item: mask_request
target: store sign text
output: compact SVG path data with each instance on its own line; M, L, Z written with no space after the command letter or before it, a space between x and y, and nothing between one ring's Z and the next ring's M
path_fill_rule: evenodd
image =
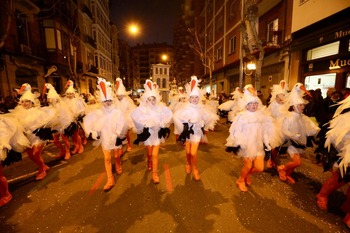
M345 36L350 35L350 30L341 30L337 32L335 32L335 39L337 39Z
M342 60L338 59L336 61L330 60L329 70L330 69L335 69L347 66L350 66L350 59L346 60L347 59Z

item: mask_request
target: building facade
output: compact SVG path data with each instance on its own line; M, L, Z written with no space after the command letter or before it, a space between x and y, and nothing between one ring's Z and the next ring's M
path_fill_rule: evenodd
M202 84L209 92L211 88L217 93L230 93L237 87L242 87L249 83L254 84L257 89L261 91L264 97L268 97L272 86L284 78L291 86L298 82L304 82L309 88L321 87L313 84L327 80L332 73L334 81L330 83L321 83L322 88L333 86L339 89L347 86L348 67L348 33L349 17L344 16L348 14L349 2L338 0L332 2L325 0L316 1L294 0L261 0L257 1L247 0L184 0L183 13L174 36L175 54L177 69L173 72L183 79L189 80L190 76L186 77L180 76L185 73L183 60L193 55L197 59L192 59L194 65L188 66L191 72L203 80ZM200 55L193 50L189 56L185 45L190 41L189 37L194 36L188 33L188 29L195 32L205 52ZM319 46L326 45L334 42L336 52L339 47L339 52L322 58L310 58L310 54L320 50ZM256 71L250 71L246 68L249 63L256 63ZM325 78L320 81L318 75L324 72ZM210 60L214 61L212 69L208 68ZM181 27L187 29L185 32ZM332 71L328 68L332 66Z
M141 44L143 45L138 44L132 48L132 55L133 63L135 68L133 71L133 79L134 85L133 85L135 89L142 89L144 84L146 80L152 78L152 65L161 63L171 65L174 59L173 56L173 46L169 45L165 43L154 43L152 44ZM173 78L172 70L170 67L169 76ZM164 55L168 58L164 61Z
M116 76L113 71L112 56L111 26L109 16L109 0L64 0L60 1L50 0L40 0L36 1L26 0L17 1L11 0L1 0L4 7L1 15L0 30L3 40L0 45L0 95L4 96L15 95L14 89L25 83L31 84L32 88L40 92L45 82L51 82L59 93L65 93L64 86L68 79L74 80L75 88L81 93L93 93L96 89L97 77L102 77L112 82Z

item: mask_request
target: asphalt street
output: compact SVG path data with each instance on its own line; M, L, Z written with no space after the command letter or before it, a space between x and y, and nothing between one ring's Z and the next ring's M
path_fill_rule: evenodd
M133 150L123 155L123 174L116 176L116 186L108 192L103 192L102 188L106 181L102 152L99 147L95 148L90 141L86 146L84 153L72 156L69 161L58 161L54 159L58 152L52 143L47 145L43 154L46 164L50 166L47 177L41 181L35 181L36 167L25 155L22 161L3 169L8 181L13 198L11 202L0 209L0 232L23 232L27 233L42 232L151 232L155 233L172 232L184 233L189 232L337 232L349 232L343 221L339 206L345 198L346 186L330 196L329 212L320 210L316 205L316 196L323 182L330 174L314 163L313 149L308 149L303 159L303 163L293 175L297 182L294 186L280 181L276 170L272 169L253 176L253 184L245 194L234 185L242 166L240 158L224 151L224 146L230 125L221 120L214 131L208 133L209 144L200 145L198 157L201 181L197 182L184 172L186 159L182 145L176 143L173 135L161 146L159 160L160 185L152 184L150 173L147 169L144 146L133 146ZM288 155L281 155L280 162L288 161Z

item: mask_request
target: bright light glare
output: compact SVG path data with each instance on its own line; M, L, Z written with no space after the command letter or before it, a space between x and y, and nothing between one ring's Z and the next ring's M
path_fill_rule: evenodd
M247 69L250 70L256 70L256 64L251 62L252 63L248 63L247 65Z
M168 56L165 54L163 54L161 58L162 58L163 61L167 61L168 60Z
M139 32L139 27L135 24L133 24L129 26L129 32L134 35L137 35Z

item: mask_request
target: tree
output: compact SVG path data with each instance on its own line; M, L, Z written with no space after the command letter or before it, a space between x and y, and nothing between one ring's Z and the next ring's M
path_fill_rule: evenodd
M8 37L8 35L12 21L13 13L14 15L15 9L14 3L12 0L8 0L6 1L0 1L1 3L5 2L5 4L3 4L3 9L0 18L2 23L0 25L0 49L4 46L6 38Z
M212 52L204 50L207 49L204 47L199 39L198 35L196 31L197 30L191 30L189 27L188 29L189 34L190 32L190 36L187 42L190 48L194 50L200 58L201 61L204 67L208 69L209 73L209 80L210 90L212 90L212 74L215 67L215 58Z
M255 62L256 66L255 77L255 82L254 87L255 85L256 90L260 90L260 81L262 64L264 59L264 54L265 52L263 47L262 42L258 35L256 28L256 25L258 9L256 2L246 7L247 10L244 12L243 22L241 26L243 40L242 45L244 51L247 58ZM259 55L258 59L252 54L257 51L259 51Z

